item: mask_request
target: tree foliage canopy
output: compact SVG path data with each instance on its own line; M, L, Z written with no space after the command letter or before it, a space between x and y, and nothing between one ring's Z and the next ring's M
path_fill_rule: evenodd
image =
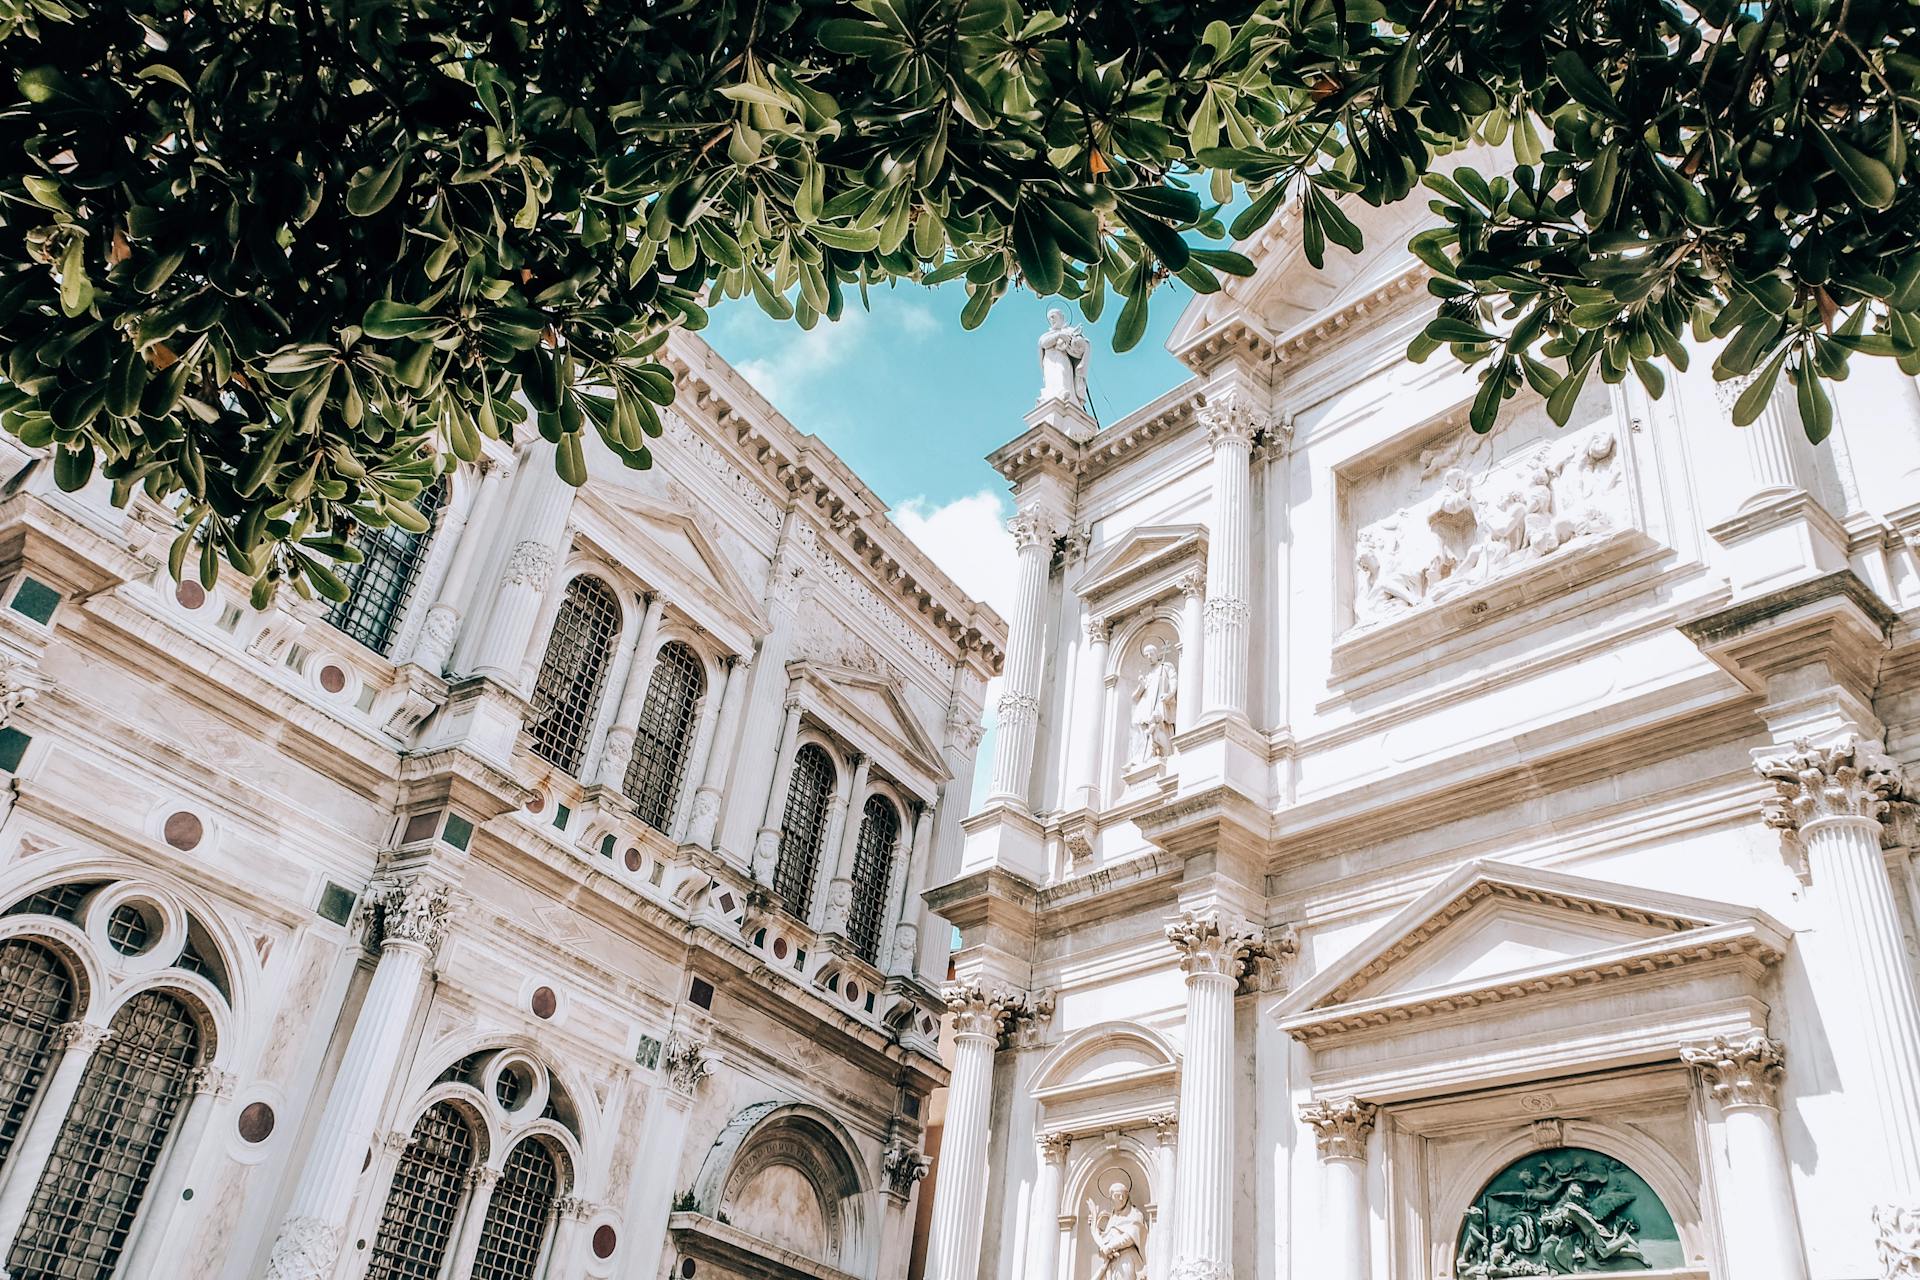
M978 0L0 0L0 286L4 427L51 454L60 484L76 488L99 468L117 487L181 500L175 571L192 555L209 581L223 558L260 581L342 592L331 569L360 524L422 524L411 502L448 455L466 459L530 408L569 480L583 479L585 432L641 467L673 385L654 355L671 326L700 327L711 301L742 298L807 327L878 282L966 280L969 327L1011 286L1074 298L1091 318L1118 305L1117 346L1138 342L1154 286L1174 275L1203 293L1252 264L1214 241L1245 235L1297 200L1308 258L1361 241L1341 202L1431 198L1441 224L1411 246L1433 268L1438 314L1411 354L1446 347L1483 368L1473 424L1488 430L1502 401L1529 383L1563 416L1592 372L1660 387L1688 329L1725 338L1715 374L1753 379L1735 414L1750 421L1785 369L1816 438L1832 420L1818 379L1843 377L1851 351L1920 364L1920 214L1908 177L1920 93L1920 6L1883 0L1269 0L1261 4ZM1444 155L1476 140L1511 150L1509 173L1451 172ZM1218 215L1240 185L1250 201L1228 229Z

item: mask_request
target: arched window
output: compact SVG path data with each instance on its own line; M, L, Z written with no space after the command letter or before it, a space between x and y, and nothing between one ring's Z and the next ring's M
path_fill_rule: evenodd
M1682 1268L1688 1264L1672 1217L1652 1188L1626 1164L1601 1152L1574 1146L1531 1152L1514 1161L1490 1179L1468 1207L1458 1235L1455 1270L1460 1275L1508 1275L1589 1276Z
M76 989L67 966L45 945L16 937L0 945L0 1170L19 1134L28 1111L45 1078L60 1026L70 1018Z
M392 525L381 527L361 527L351 541L364 557L360 564L340 565L340 577L349 590L348 598L333 605L326 618L334 627L376 652L386 654L413 592L432 533L416 534ZM446 480L441 476L425 488L414 502L431 526L446 498Z
M869 963L876 963L885 906L885 897L891 879L894 851L900 831L900 820L894 805L876 794L866 799L855 857L848 934L859 955Z
M825 750L811 743L803 745L796 754L785 805L774 887L791 913L803 919L808 915L824 839L828 807L835 776L833 766Z
M538 1271L556 1199L559 1194L559 1172L551 1152L543 1141L530 1138L519 1143L509 1154L489 1203L471 1275L473 1280L533 1280Z
M592 727L620 623L620 608L612 590L597 578L583 575L568 584L535 683L528 718L534 752L570 774L578 770Z
M187 1006L173 994L151 990L135 995L112 1019L109 1036L92 1054L7 1258L7 1270L15 1277L59 1277L63 1280L106 1280L114 1274L160 1155L188 1093L200 1046L199 1028Z
M427 1110L417 1121L394 1173L365 1280L436 1280L441 1274L474 1158L475 1144L472 1128L454 1105L442 1101Z
M623 791L633 803L639 819L664 834L672 820L694 734L695 711L705 687L704 675L699 658L687 645L676 641L668 643L658 653L635 731L635 745L624 777Z

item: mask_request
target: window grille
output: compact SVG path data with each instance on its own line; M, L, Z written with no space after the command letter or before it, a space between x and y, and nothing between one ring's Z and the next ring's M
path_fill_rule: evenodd
M860 956L869 963L876 963L887 890L891 879L894 852L900 830L900 819L894 806L878 795L866 799L854 861L852 895L848 924L848 936Z
M796 755L784 809L779 853L775 876L775 889L791 913L804 920L808 914L827 824L827 813L835 777L831 761L821 747L810 743L802 746Z
M475 1154L474 1136L468 1123L451 1103L441 1102L428 1109L417 1121L393 1176L365 1280L438 1280L450 1245Z
M664 834L673 818L694 733L696 708L704 691L704 675L699 658L687 645L673 641L659 650L635 731L635 745L623 782L624 793L633 801L639 819Z
M6 916L41 914L77 922L81 906L89 895L104 882L75 882L50 887L18 902L4 911Z
M59 1026L70 1018L74 1002L74 984L67 968L46 946L18 937L0 945L0 1170L19 1134L28 1111L45 1079Z
M189 1075L199 1051L199 1031L185 1004L167 992L147 991L134 996L113 1019L111 1036L94 1051L40 1178L5 1265L18 1280L106 1280L113 1275L160 1155L189 1090Z
M146 912L134 903L121 903L110 914L105 928L109 944L122 955L135 956L142 954L153 945L154 930Z
M555 1202L559 1192L557 1166L545 1143L532 1138L523 1141L509 1153L490 1200L471 1275L472 1280L535 1280Z
M351 543L364 554L362 563L338 565L339 575L350 592L345 600L333 605L326 618L336 628L375 652L386 654L411 596L433 532L415 534L393 525L376 528L363 526L355 532ZM431 526L446 498L446 482L443 476L425 488L414 502Z
M569 773L576 773L587 745L620 622L620 608L612 591L596 577L578 576L567 587L536 679L528 719L534 752Z

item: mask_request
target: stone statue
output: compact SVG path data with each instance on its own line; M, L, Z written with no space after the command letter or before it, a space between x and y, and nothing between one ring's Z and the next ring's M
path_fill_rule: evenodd
M1148 644L1143 651L1146 667L1132 697L1131 726L1128 761L1129 767L1164 759L1169 751L1176 705L1178 676L1175 666L1165 659L1158 645Z
M1049 329L1037 340L1044 385L1037 401L1061 400L1083 408L1088 401L1087 368L1090 344L1078 326L1069 325L1062 310L1055 308L1048 311Z
M1104 1210L1092 1199L1087 1200L1087 1223L1100 1260L1091 1280L1146 1280L1145 1262L1146 1222L1142 1211L1131 1203L1129 1185L1120 1177L1115 1175L1106 1190L1112 1207Z

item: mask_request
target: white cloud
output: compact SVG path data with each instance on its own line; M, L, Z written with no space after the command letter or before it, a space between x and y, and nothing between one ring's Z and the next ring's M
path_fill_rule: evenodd
M1011 618L1017 571L1016 553L1012 535L1004 528L1009 515L1004 499L989 489L936 506L923 498L913 498L891 511L892 520L946 573L966 592L992 606L1005 618Z
M782 325L780 342L766 355L736 362L735 368L772 404L791 416L808 410L807 397L827 376L873 346L875 321L917 343L940 332L940 321L926 304L880 299L877 312L869 312L851 301L838 321L821 320L809 332L796 324Z

